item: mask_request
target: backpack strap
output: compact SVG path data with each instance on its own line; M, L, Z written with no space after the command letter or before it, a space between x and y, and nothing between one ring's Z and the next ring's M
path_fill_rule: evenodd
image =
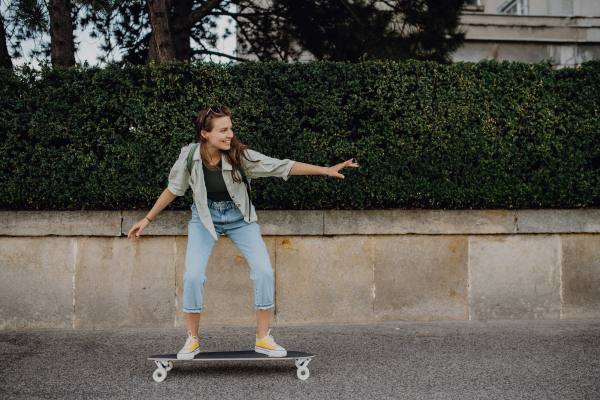
M188 155L187 162L187 168L190 175L193 168L193 155L198 147L199 145L199 143L193 145Z

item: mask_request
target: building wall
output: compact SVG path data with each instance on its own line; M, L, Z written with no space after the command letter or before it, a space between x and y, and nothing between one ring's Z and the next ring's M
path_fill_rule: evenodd
M544 16L600 16L600 1L594 0L527 0L528 8L527 15ZM479 4L483 7L483 12L489 14L493 14L497 13L497 9L505 0L479 0Z
M539 62L553 58L553 64L557 67L573 66L592 59L600 58L600 17L568 17L508 15L492 15L477 13L463 14L462 21L466 34L465 44L453 54L453 61L469 61L476 62L486 58L491 59L528 62Z

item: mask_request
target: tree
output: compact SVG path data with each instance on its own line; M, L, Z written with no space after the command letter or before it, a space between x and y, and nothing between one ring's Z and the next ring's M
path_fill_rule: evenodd
M143 2L131 0L122 0L109 17L101 19L89 14L83 21L84 26L91 24L96 35L105 38L102 45L103 61L118 64L129 62L136 64L152 61L158 64L171 60L192 61L210 55L217 55L239 60L236 56L221 53L215 50L220 37L217 33L216 17L227 15L229 7L234 4L233 0L147 0ZM122 61L115 61L111 56L116 49L124 49ZM232 31L225 31L224 37L231 35Z
M405 60L410 58L448 63L452 60L450 56L462 43L466 34L460 30L460 13L465 0L272 0L267 7L246 0L242 3L256 12L240 13L234 17L238 23L240 46L245 54L252 55L263 61L272 60L297 61L303 51L311 53L315 58L324 60L357 62L365 53L369 59Z
M48 32L49 24L48 14L45 7L39 0L13 0L7 2L3 17L5 37L4 37L7 48L8 56L11 60L12 65L12 58L18 58L23 57L21 43L26 40L33 40L36 45L30 53L30 56L36 56L46 52L49 57L50 51L49 46L44 46L41 39L44 32Z
M75 50L73 30L74 29L71 17L71 0L49 0L48 9L50 17L51 56L51 61L53 65L59 65L65 67L69 67L75 65Z
M5 27L4 26L4 19L0 13L0 34L2 42L0 45L0 68L12 68L12 60L8 51L7 44Z
M404 60L412 58L447 63L451 60L450 55L462 44L465 34L460 29L460 15L464 0L145 0L73 0L80 7L85 8L85 14L78 18L79 10L72 12L72 17L83 29L91 24L94 29L92 36L103 36L101 61L119 64L127 62L137 64L153 61L159 64L174 60L191 61L212 55L225 56L235 61L256 58L261 61L277 60L294 62L307 53L316 59L357 62L363 56L375 60ZM216 51L217 42L220 38L216 31L216 17L229 17L237 22L238 47L243 54L234 56ZM117 49L124 49L120 62L115 60L114 54ZM12 0L22 4L38 4L39 0ZM72 0L52 0L57 3L64 3ZM30 12L30 20L34 20L37 14ZM38 14L38 22L46 23ZM233 33L227 30L223 38ZM236 12L231 11L231 6L236 6ZM60 51L52 50L58 56ZM39 10L39 6L29 8Z
M237 13L227 14L237 22L237 29L238 48L242 54L237 54L242 57L253 56L263 62L275 60L284 61L298 61L303 51L300 47L297 39L290 31L288 22L291 11L284 2L275 0L237 0Z
M175 51L173 34L170 29L169 12L167 8L167 0L147 0L150 22L152 29L148 58L156 61L157 64L176 60L176 55Z
M5 43L10 45L11 51L7 51L10 58L22 58L22 41L33 40L36 44L35 48L29 53L31 57L41 56L50 57L52 64L67 67L75 65L75 53L77 49L74 35L74 31L81 20L80 14L83 9L89 15L107 15L119 0L58 0L52 0L48 2L40 0L8 0L3 22L6 22ZM50 34L50 43L46 43L43 38L44 34Z

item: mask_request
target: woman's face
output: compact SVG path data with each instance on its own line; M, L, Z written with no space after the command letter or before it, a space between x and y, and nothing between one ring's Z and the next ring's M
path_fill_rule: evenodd
M232 125L230 117L224 116L225 117L216 118L212 120L213 125L213 129L209 132L203 130L201 133L208 141L209 147L212 146L221 150L226 151L230 150L231 143L230 145L231 140L234 135L232 129Z

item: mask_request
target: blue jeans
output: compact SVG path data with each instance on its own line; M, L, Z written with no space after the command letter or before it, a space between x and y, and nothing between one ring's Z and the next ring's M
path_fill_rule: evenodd
M266 246L261 236L258 224L245 222L242 213L232 201L213 202L208 198L208 205L217 235L226 234L241 252L251 268L250 277L254 284L255 310L272 309L274 294L273 272ZM186 269L183 278L184 285L183 298L183 311L187 313L200 313L202 309L203 297L204 293L203 288L206 281L205 271L208 260L213 248L217 241L205 227L200 219L195 204L191 206L192 218L188 225L188 240L185 265Z

